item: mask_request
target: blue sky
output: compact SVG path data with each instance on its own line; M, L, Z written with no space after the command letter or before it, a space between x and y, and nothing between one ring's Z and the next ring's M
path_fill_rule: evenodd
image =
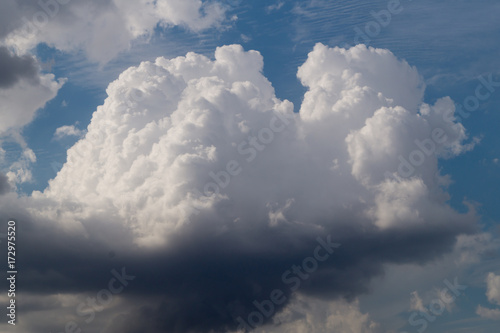
M446 217L448 226L436 228L435 233L415 241L430 255L381 260L380 274L367 273L367 280L349 296L341 298L353 303L340 303L334 291L328 290L323 298L312 292L297 293L298 303L323 304L329 312L353 310L359 325L331 323L332 327L349 332L416 332L420 325L412 325L407 321L411 315L437 298L436 293L456 278L468 288L450 306L447 311L425 326L425 332L477 332L492 333L498 331L500 296L493 294L500 286L500 281L486 282L488 274L500 275L498 264L500 208L498 204L500 173L500 137L498 133L500 98L499 20L500 4L496 1L432 1L428 0L350 1L309 0L305 1L212 1L199 10L208 11L210 4L222 9L221 16L204 27L200 17L183 17L181 5L175 1L163 0L173 5L162 20L148 22L148 27L139 37L132 37L114 54L112 42L123 37L111 27L102 32L104 42L93 35L92 43L87 43L86 33L75 25L67 30L75 35L74 41L58 34L66 14L64 7L47 26L47 32L42 32L25 47L7 32L0 34L3 44L18 55L33 54L40 69L39 75L53 74L55 79L67 80L54 97L47 97L45 106L37 110L35 118L14 125L3 134L0 126L0 145L6 152L1 171L8 176L27 147L36 154L36 162L23 166L32 173L32 179L24 182L10 179L12 200L35 200L32 204L36 211L47 200L57 202L59 211L71 210L62 199L65 179L79 173L66 166L68 171L55 182L58 190L45 188L67 161L67 151L78 141L84 139L94 113L108 96L107 85L116 80L118 86L125 78L118 79L120 73L145 61L153 61L160 56L169 59L195 52L215 61L214 51L224 45L241 44L245 51L256 50L262 56L264 65L262 74L273 85L276 99L292 101L294 113L299 112L306 93L313 88L303 86L297 75L298 68L311 60L317 42L329 47L351 47L362 41L370 47L389 50L398 59L416 68L426 86L422 102L432 105L447 95L461 108L476 94L478 85L489 95L479 102L475 110L459 121L466 130L467 140L458 142L465 151L450 158L439 158L433 166L449 177L449 186L440 188L450 197L441 204L467 217L472 206L477 210L474 231L463 231L472 239L463 239L446 250L437 245L440 233L455 223L461 228L461 216ZM313 329L297 319L280 328L269 323L258 330L262 332L278 332L287 327L299 332ZM113 208L99 207L86 197L79 204L95 207L95 212L72 217L71 221L83 221L94 213L123 208L122 203L113 203ZM55 139L56 130L64 126L74 126L81 134ZM360 187L344 189L348 196L370 198ZM494 320L479 314L478 305L496 312ZM319 134L310 141L319 140L326 148L329 143L327 135ZM267 156L265 150L262 160L270 159L268 168L284 166ZM124 19L139 17L138 11L124 11ZM245 75L254 62L248 62L237 69ZM483 81L490 79L498 85L488 90ZM89 17L88 26L101 24L97 17ZM153 200L145 195L142 199L135 197L144 206ZM434 209L424 207L419 215L432 214ZM239 198L235 190L228 189L228 198ZM280 193L268 196L288 203ZM41 11L34 4L25 15ZM370 326L360 313L367 314L374 325ZM33 191L47 197L30 199ZM235 205L232 209L246 213L246 208ZM186 171L185 177L197 177L198 173ZM302 179L288 178L291 183L301 184ZM281 314L294 313L292 308L284 308ZM319 194L323 183L319 180L316 186ZM26 147L14 138L24 138ZM250 174L259 173L260 164ZM415 147L410 147L406 151L409 155ZM89 226L86 234L94 235ZM317 134L324 130L318 124ZM472 149L463 148L474 142ZM315 303L319 299L331 303ZM128 195L117 192L116 197ZM117 97L109 97L110 104ZM324 199L310 199L319 203Z

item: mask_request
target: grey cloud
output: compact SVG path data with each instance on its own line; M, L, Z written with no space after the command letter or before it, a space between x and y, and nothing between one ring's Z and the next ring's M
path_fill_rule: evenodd
M10 185L9 185L7 177L4 174L0 172L0 195L2 195L10 191Z
M126 273L136 277L120 296L135 310L128 313L97 314L106 317L108 333L163 332L226 332L237 328L236 317L246 318L255 309L252 302L266 300L274 289L282 290L288 301L275 308L278 313L293 297L290 283L283 282L282 275L293 265L300 265L304 259L311 256L318 243L316 238L331 235L332 241L342 244L308 279L302 280L298 292L325 299L344 298L350 300L359 295L368 292L371 279L384 273L383 266L388 263L425 263L450 250L457 234L474 232L474 227L460 221L439 231L420 228L399 232L394 230L382 231L350 223L350 219L356 219L355 212L346 211L344 217L332 217L336 222L334 227L325 222L323 232L305 227L292 229L282 226L272 229L261 227L243 230L238 227L231 228L220 235L206 228L187 229L177 235L175 242L154 251L137 248L130 243L131 238L124 229L116 226L91 231L103 235L101 240L91 237L84 239L79 236L70 236L42 221L32 221L28 214L18 219L18 244L24 244L18 259L23 263L23 274L19 276L19 283L25 292L37 294L41 297L61 293L85 293L91 297L107 286L111 269L125 268ZM106 233L112 232L122 238L121 243L106 242ZM198 216L200 225L209 225L213 222L206 216ZM42 326L41 322L33 322L28 325L35 331ZM79 317L82 323L88 317ZM117 256L108 255L113 250Z
M2 1L0 4L0 38L3 38L9 34L13 30L19 27L22 23L21 19L18 5L17 1Z
M21 79L27 79L35 81L38 79L38 66L34 58L30 55L18 56L11 53L7 47L0 46L0 88L7 88L14 85Z

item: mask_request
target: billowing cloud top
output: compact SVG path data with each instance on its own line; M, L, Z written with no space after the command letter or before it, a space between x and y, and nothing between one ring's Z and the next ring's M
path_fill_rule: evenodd
M291 102L278 100L270 83L262 74L263 60L257 51L246 52L236 45L217 48L214 61L194 53L170 60L158 58L155 63L146 62L125 72L109 86L105 103L95 112L86 136L68 151L68 161L43 195L62 205L70 202L82 208L74 217L78 221L97 207L112 212L134 233L136 241L144 246L168 242L168 237L208 216L212 216L214 227L223 229L240 225L274 227L281 225L317 227L335 226L335 216L347 214L351 224L370 224L380 229L447 226L452 219L460 226L464 218L448 207L437 166L437 155L456 154L466 149L461 143L465 138L463 126L453 123L454 104L447 98L439 100L433 106L422 103L423 84L416 70L386 51L358 46L348 50L327 48L319 43L297 74L303 83L309 87L299 114L294 114Z

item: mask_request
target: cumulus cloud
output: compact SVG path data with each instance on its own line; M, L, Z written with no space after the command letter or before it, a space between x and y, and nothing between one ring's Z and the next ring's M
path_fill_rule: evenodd
M76 1L47 0L20 5L16 8L9 8L12 15L17 16L19 22L5 37L6 44L15 47L23 53L40 43L46 43L64 51L84 50L91 61L104 63L115 57L118 53L127 49L132 41L140 37L150 38L157 26L167 27L172 26L181 26L196 32L212 27L220 25L225 17L226 7L216 1L186 0L134 1L136 0Z
M383 273L386 264L423 264L452 249L458 236L476 232L476 212L458 213L446 204L449 198L438 168L438 159L463 153L468 142L464 127L454 121L454 103L446 97L431 105L423 103L424 86L417 70L388 52L359 45L348 50L317 45L297 74L308 90L299 114L293 113L292 103L276 98L272 84L262 75L263 61L261 54L234 45L217 48L214 59L192 53L173 59L160 58L126 70L107 89L108 98L94 113L84 137L68 150L67 162L46 190L22 199L25 207L25 244L29 244L23 277L27 293L36 286L50 293L95 293L109 277L109 265L118 264L137 277L120 299L126 303L122 309L108 314L107 332L184 332L235 331L239 325L236 319L256 310L253 302L268 299L272 290L281 289L286 301L276 305L274 314L289 314L295 296L354 301L358 295L369 291L369 281ZM355 304L323 304L338 315L320 317L325 328L367 332L377 329ZM287 280L283 275L313 255L319 239L342 245L304 279ZM410 176L401 171L400 155L411 163L421 156ZM4 215L19 207L8 193ZM111 260L102 253L119 252L119 259ZM306 330L311 324L307 319L300 324ZM46 235L56 239L47 246ZM439 141L431 134L440 129ZM263 324L273 325L272 315ZM43 268L37 259L44 257Z
M85 132L77 128L73 125L66 125L58 128L56 130L54 134L54 139L59 140L63 138L68 136L72 136L81 137L84 133Z
M45 197L82 203L91 209L105 198L136 234L139 243L161 242L186 223L194 208L208 211L225 202L236 205L267 207L271 204L284 206L290 198L295 202L287 210L295 219L283 219L293 224L302 219L312 220L321 219L347 204L365 206L362 217L383 228L407 226L421 227L444 223L452 215L458 225L463 218L444 203L448 197L439 185L437 160L440 151L460 144L466 138L462 125L443 120L442 114L453 115L454 107L450 99L439 100L434 107L421 103L423 85L415 69L386 51L359 46L348 51L318 45L297 75L310 90L306 95L299 115L293 115L291 102L276 99L272 86L261 74L263 64L261 56L256 51L244 52L240 46L218 48L214 62L203 56L192 54L170 60L160 58L154 63L147 62L126 71L107 90L109 97L95 113L85 138L68 151L68 162L44 193ZM397 156L407 154L420 147L413 142L426 140L437 127L450 138L445 142L434 143L436 153L426 156L411 178L394 177L400 163ZM317 210L315 216L299 216L305 196L316 199L306 203ZM263 193L242 204L237 197L250 187ZM243 171L233 180L226 169L230 161L235 161L233 169ZM273 174L272 185L267 177L256 177L270 170L284 170ZM138 209L132 203L145 196L151 198ZM326 197L317 197L318 182L322 182ZM294 169L311 171L299 178ZM269 208L259 211L264 216L269 216ZM270 150L280 152L281 158L276 158ZM338 168L331 170L335 159ZM289 183L291 175L298 181ZM279 184L279 194L273 189ZM84 182L76 174L85 176ZM175 187L177 191L164 191Z

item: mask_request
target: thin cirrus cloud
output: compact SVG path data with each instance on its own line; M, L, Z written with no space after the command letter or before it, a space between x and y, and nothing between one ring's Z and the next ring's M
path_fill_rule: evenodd
M23 282L27 294L43 291L45 295L94 295L109 278L109 264L122 266L136 278L101 319L107 332L183 332L234 331L238 326L237 319L254 311L253 300L266 300L273 289L282 289L287 301L275 308L283 314L300 305L293 290L282 279L283 273L312 254L319 236L341 244L334 254L299 286L299 297L353 300L369 290L370 280L383 274L385 264L423 264L452 249L459 235L476 233L478 218L473 210L461 214L447 205L446 177L438 172L438 158L455 156L470 149L464 127L454 121L454 103L446 97L429 106L421 101L425 87L417 70L385 50L357 46L346 50L317 44L297 73L303 85L308 88L298 115L290 102L278 99L270 82L262 75L263 59L259 53L234 45L217 48L214 60L192 53L173 59L162 58L127 69L107 88L108 98L95 111L85 136L69 149L66 163L44 192L34 192L31 197L16 199L13 194L4 195L5 215L15 210L24 220L23 244L27 244ZM357 309L338 302L339 309L354 316L365 332L375 331L378 327ZM84 320L73 312L78 303L54 303L78 323ZM35 319L35 305L33 313L24 313L27 332L43 324ZM411 176L402 172L400 156L414 164ZM338 318L321 318L327 329L339 328ZM52 320L43 327L62 328L66 319ZM436 142L426 141L437 128L441 134ZM119 253L114 260L102 254ZM53 241L49 244L43 239L49 235ZM272 325L272 315L265 323ZM434 154L426 153L433 146Z

